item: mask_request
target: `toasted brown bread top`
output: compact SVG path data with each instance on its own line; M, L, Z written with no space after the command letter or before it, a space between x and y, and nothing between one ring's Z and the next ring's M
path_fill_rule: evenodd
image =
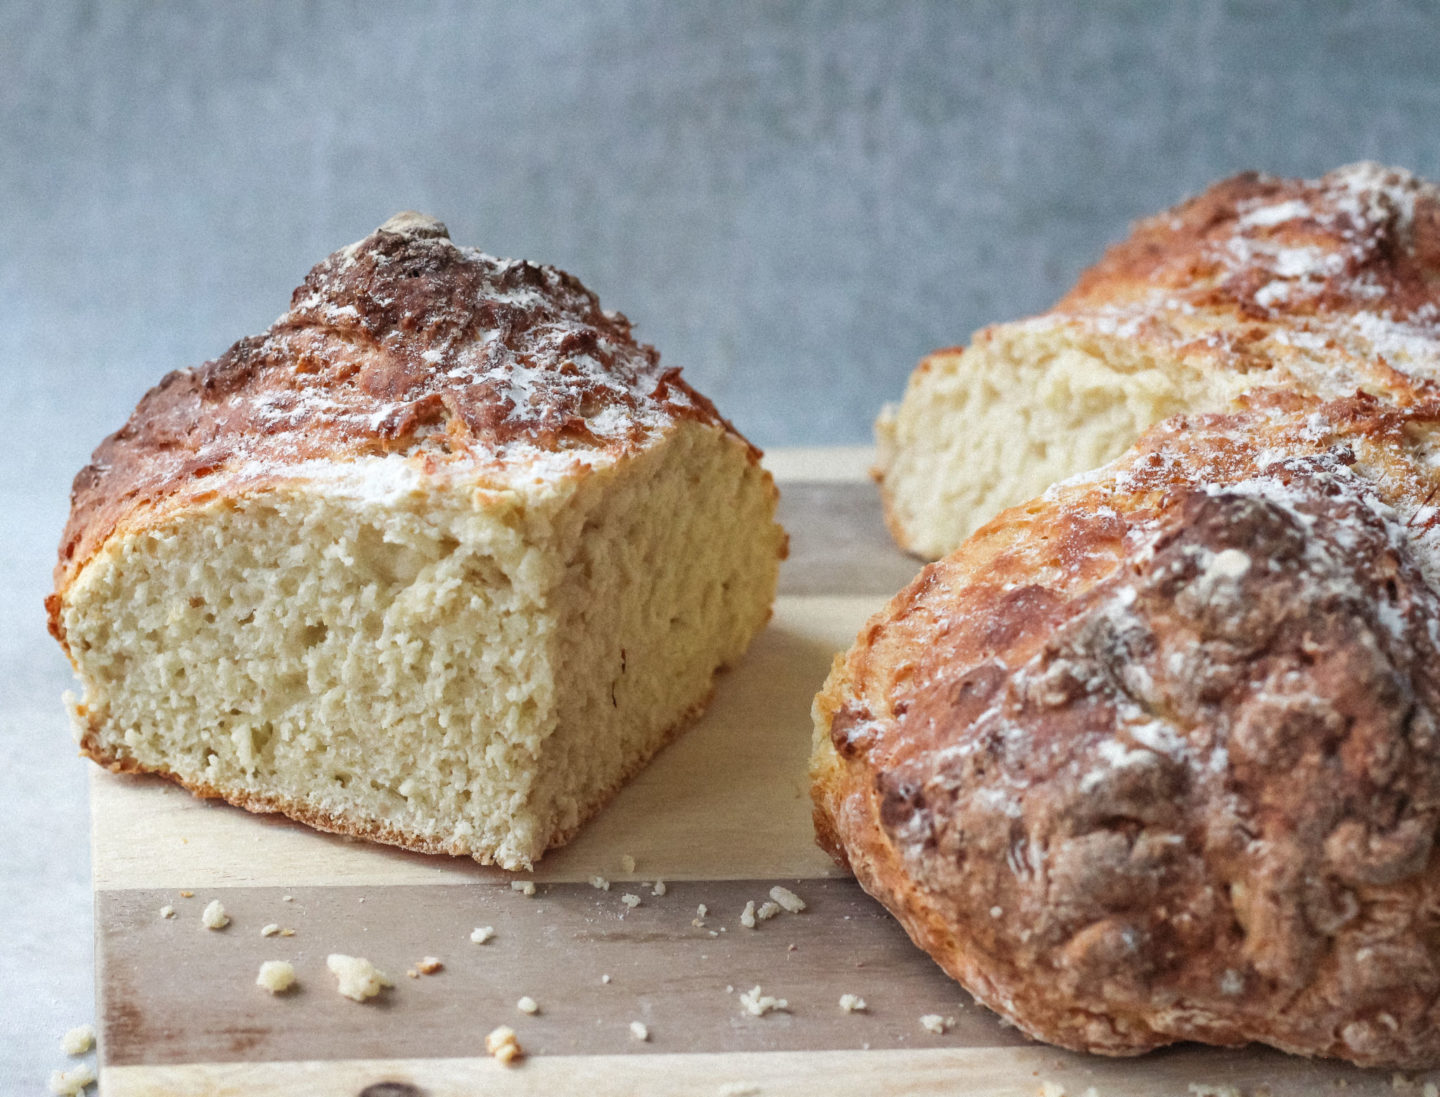
M1203 373L1233 376L1239 389L1286 385L1333 399L1361 390L1396 399L1413 399L1416 388L1432 389L1440 380L1440 188L1403 170L1362 163L1340 168L1316 180L1282 179L1250 173L1217 184L1199 196L1136 225L1131 235L1106 253L1050 311L1033 318L981 330L975 344L1059 328L1073 341L1103 343L1102 357L1123 359L1140 369L1144 357L1161 362L1183 362Z
M625 451L680 418L697 419L733 431L709 401L684 382L678 369L661 367L656 350L635 340L624 315L602 309L596 297L573 277L553 267L496 258L452 243L444 225L420 214L399 214L362 241L334 253L311 270L292 297L291 308L264 334L242 339L214 362L168 374L144 396L126 424L102 442L76 478L54 578L60 592L118 524L182 495L201 497L303 473L306 462L347 461L366 455L410 453L428 469L524 470L547 455L597 456Z

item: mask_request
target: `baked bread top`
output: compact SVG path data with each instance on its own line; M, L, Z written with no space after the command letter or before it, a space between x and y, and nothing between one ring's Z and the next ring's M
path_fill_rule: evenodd
M1138 222L1130 236L1110 249L1047 314L1020 325L1072 324L1098 336L1119 336L1143 352L1182 359L1201 368L1239 375L1243 387L1294 384L1327 397L1345 396L1357 389L1403 396L1413 383L1440 381L1440 188L1402 169L1357 162L1311 181L1248 173L1221 182L1171 210Z
M916 940L982 999L1040 1038L1075 1048L1127 1054L1182 1038L1234 1044L1259 1039L1290 1050L1400 1066L1440 1062L1440 967L1431 945L1440 929L1440 876L1432 867L1440 801L1440 399L1400 407L1362 394L1335 402L1275 391L1228 413L1175 417L1151 429L1123 459L1003 513L922 574L866 626L817 699L816 805L819 836L900 917Z
M1246 393L1278 387L1336 400L1363 391L1397 402L1414 400L1440 385L1440 189L1402 170L1357 163L1311 181L1246 174L1218 184L1187 203L1141 222L1044 315L982 329L969 348L936 351L913 372L902 403L886 409L876 422L879 478L889 526L901 547L931 558L942 556L1000 510L1033 497L1053 483L1117 458L1151 425L1176 414L1228 410Z
M419 214L402 212L364 239L333 254L313 268L292 297L291 308L264 334L242 339L214 362L170 373L144 396L124 427L103 441L73 482L71 514L62 538L54 582L61 591L116 527L139 524L184 503L297 477L344 480L358 457L407 454L425 474L460 473L500 488L520 480L557 477L632 450L680 419L697 419L735 433L710 402L684 382L677 368L663 368L654 348L636 341L623 314L602 309L596 297L573 277L553 267L496 258L451 242L444 224ZM54 597L50 605L52 633L58 629Z

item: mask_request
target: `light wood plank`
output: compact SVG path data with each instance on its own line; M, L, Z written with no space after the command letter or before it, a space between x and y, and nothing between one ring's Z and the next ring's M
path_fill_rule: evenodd
M849 646L863 621L885 601L881 596L857 597L786 597L778 599L774 618L740 666L722 676L709 712L630 783L572 844L550 854L537 866L537 880L584 881L597 874L620 878L622 854L635 857L640 878L704 879L831 876L838 871L814 844L806 772L811 732L810 705L829 668L834 653ZM462 884L504 876L465 859L430 857L321 834L277 816L256 816L220 803L201 801L157 779L114 776L97 770L92 779L93 872L96 889L323 885L328 884Z
M101 1078L102 1097L344 1097L362 1097L367 1086L389 1081L412 1089L371 1090L373 1097L554 1097L558 1094L583 1094L587 1097L633 1097L638 1093L719 1097L725 1086L753 1086L756 1097L889 1097L903 1095L946 1097L1037 1097L1046 1081L1068 1097L1084 1097L1091 1086L1097 1097L1189 1097L1207 1087L1232 1086L1244 1097L1314 1097L1342 1093L1350 1097L1394 1097L1390 1076L1261 1052L1241 1055L1191 1047L1138 1060L1106 1060L1033 1047L1029 1048L554 1057L530 1059L511 1069L485 1058L317 1061L108 1068Z

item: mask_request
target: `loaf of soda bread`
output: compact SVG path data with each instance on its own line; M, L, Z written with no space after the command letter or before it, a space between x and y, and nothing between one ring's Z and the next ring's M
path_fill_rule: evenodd
M786 537L773 518L778 494L754 447L575 279L558 270L455 246L439 221L405 213L314 267L274 327L203 366L166 375L78 475L47 611L84 690L72 710L82 752L113 770L154 773L255 811L277 811L318 828L521 870L568 837L707 703L718 670L738 659L768 617Z

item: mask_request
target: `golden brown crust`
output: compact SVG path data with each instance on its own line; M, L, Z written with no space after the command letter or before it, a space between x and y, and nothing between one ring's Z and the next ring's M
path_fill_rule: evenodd
M1110 249L1055 307L1060 313L1120 305L1129 300L1151 300L1156 290L1164 290L1173 301L1198 308L1233 310L1241 317L1257 321L1329 314L1373 313L1378 302L1396 320L1433 324L1440 259L1440 195L1434 186L1402 170L1364 163L1344 167L1315 180L1283 179L1249 172L1224 181L1167 212L1141 221L1126 240Z
M1034 1036L1072 1048L1127 1055L1178 1039L1233 1045L1250 1041L1372 1065L1423 1067L1440 1063L1440 862L1433 843L1440 812L1440 518L1434 448L1440 437L1440 399L1401 408L1364 396L1332 402L1276 391L1231 414L1179 417L1153 428L1122 461L1000 515L951 556L929 567L865 627L818 697L814 796L820 837L954 977Z
M103 441L76 478L55 574L56 594L47 599L50 630L64 643L59 611L64 590L99 547L120 525L139 525L166 509L302 474L306 463L399 452L414 454L426 467L516 468L547 454L625 453L676 419L691 418L734 430L673 368L662 368L654 348L635 342L625 316L601 308L596 297L571 276L554 268L499 259L451 243L443 224L417 214L401 214L369 236L318 263L292 297L291 308L263 335L242 339L221 357L197 369L172 372L144 396L125 426Z

